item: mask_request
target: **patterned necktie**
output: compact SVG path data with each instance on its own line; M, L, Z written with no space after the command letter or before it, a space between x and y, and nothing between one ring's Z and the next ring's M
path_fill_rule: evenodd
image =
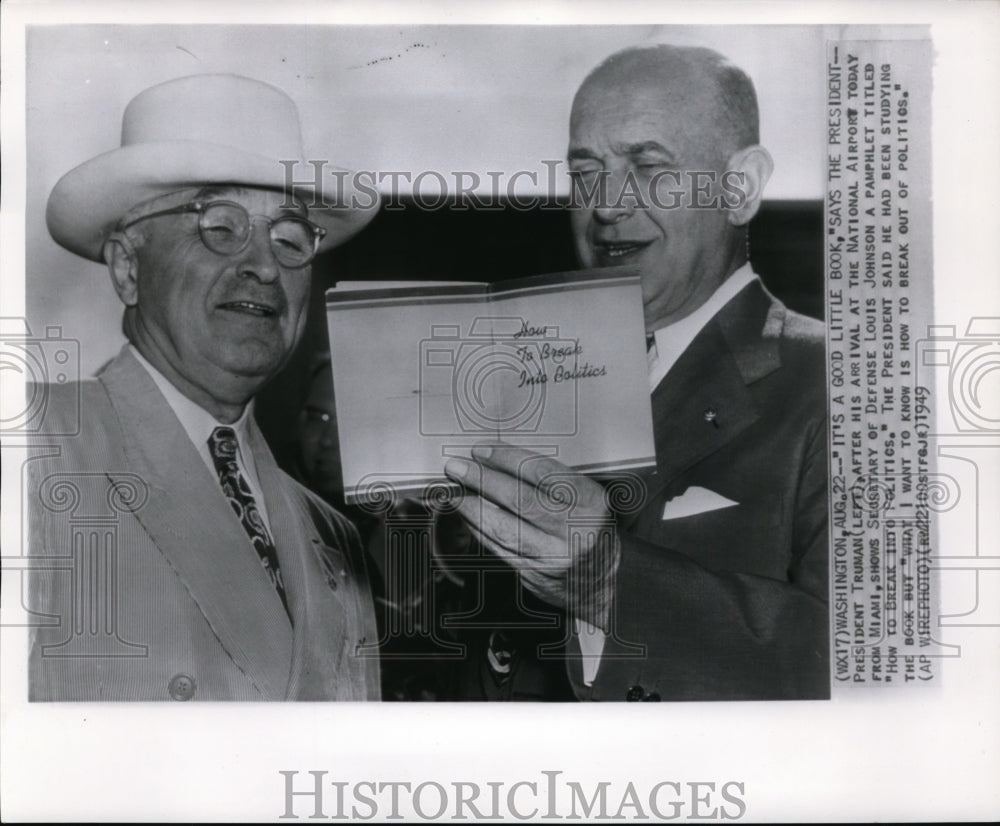
M244 528L287 612L289 610L275 548L246 479L240 471L237 459L238 444L235 432L231 427L219 426L214 429L208 441L210 453L224 494Z

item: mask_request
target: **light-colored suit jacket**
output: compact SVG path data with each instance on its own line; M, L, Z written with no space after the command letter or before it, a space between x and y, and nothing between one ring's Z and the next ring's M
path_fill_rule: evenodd
M45 432L66 433L79 410L79 434L67 437L40 437L35 457L28 462L29 542L34 569L28 594L36 625L31 634L29 695L32 700L362 700L380 697L374 611L357 531L346 519L279 469L256 424L251 422L249 436L289 602L291 621L220 487L145 369L125 348L94 380L48 389Z

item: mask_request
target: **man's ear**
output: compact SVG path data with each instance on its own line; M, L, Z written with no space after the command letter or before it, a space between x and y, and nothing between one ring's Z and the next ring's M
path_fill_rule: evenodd
M138 258L135 248L123 232L115 232L110 235L103 248L103 257L109 271L115 289L121 300L127 307L134 306L138 300Z
M773 161L768 151L761 145L752 145L736 151L730 158L723 182L723 198L729 206L728 221L735 226L744 226L755 216L762 202L763 192L773 170Z

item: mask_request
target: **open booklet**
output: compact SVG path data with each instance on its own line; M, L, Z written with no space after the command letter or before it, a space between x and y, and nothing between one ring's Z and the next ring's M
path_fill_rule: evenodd
M399 495L417 496L444 482L443 465L449 456L467 456L474 443L500 441L542 453L583 472L606 473L655 464L640 282L631 271L602 269L541 276L492 284L441 282L344 282L325 293L345 499L349 503L376 499L389 485Z

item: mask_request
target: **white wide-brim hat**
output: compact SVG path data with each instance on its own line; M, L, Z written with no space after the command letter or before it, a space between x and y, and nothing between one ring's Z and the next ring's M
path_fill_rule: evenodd
M356 187L353 174L322 160L320 186L316 186L316 165L304 157L297 106L284 92L268 84L238 75L216 74L183 77L148 88L131 100L123 114L121 147L95 157L66 173L56 184L49 197L45 220L56 243L85 258L101 262L104 242L128 211L140 204L175 191L210 185L244 185L290 192L309 206L309 218L327 231L319 250L335 247L358 232L377 214L378 198L373 187Z

